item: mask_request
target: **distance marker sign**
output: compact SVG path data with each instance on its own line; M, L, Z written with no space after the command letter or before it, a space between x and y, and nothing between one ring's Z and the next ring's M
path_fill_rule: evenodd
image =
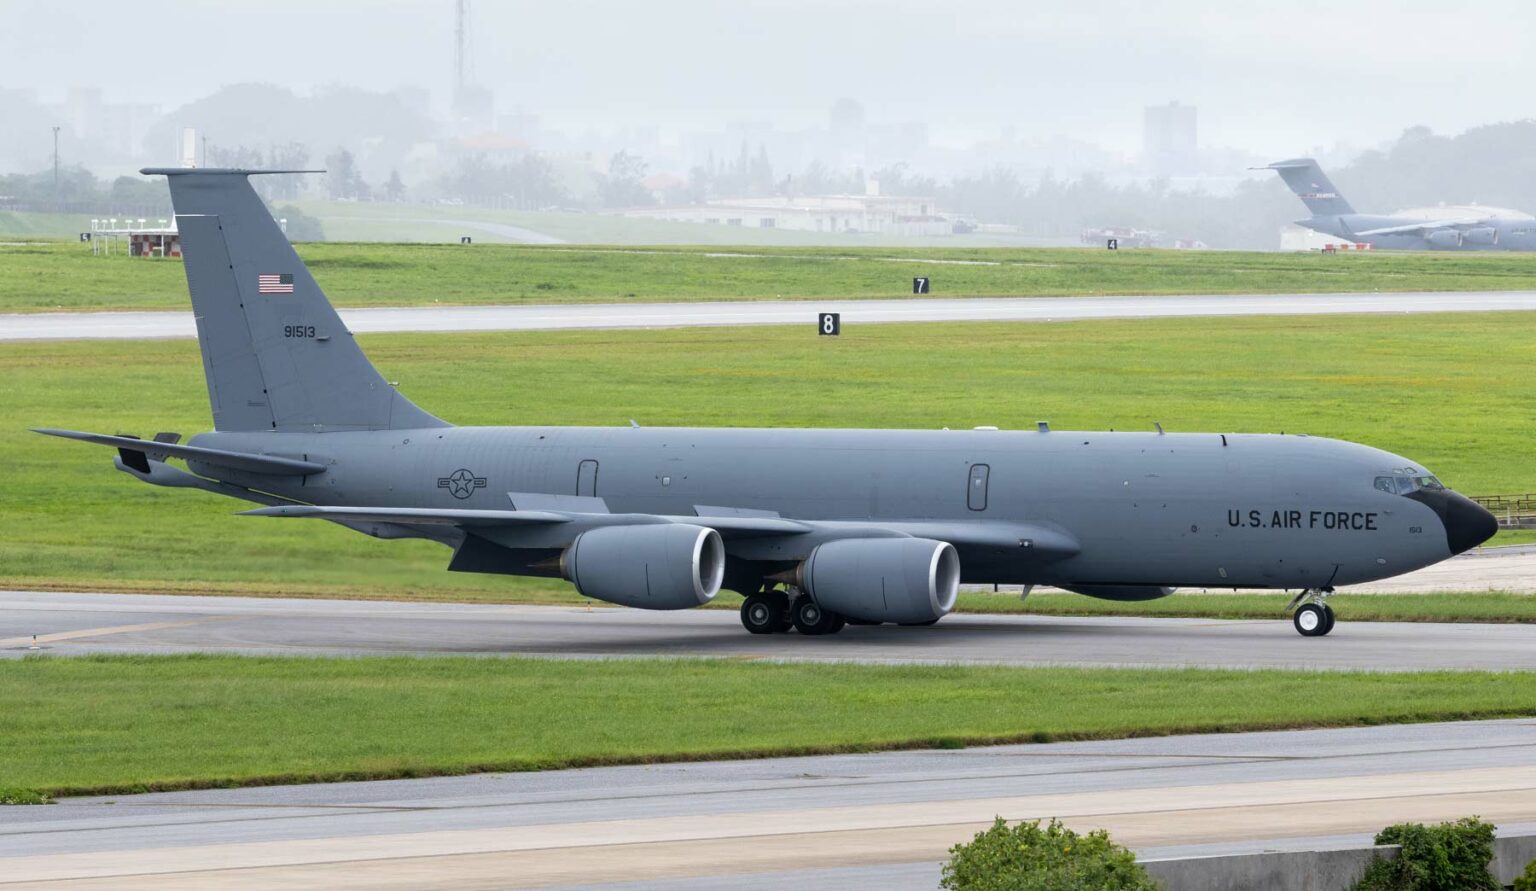
M840 335L840 313L829 313L820 313L818 316L818 334L824 336L836 336Z

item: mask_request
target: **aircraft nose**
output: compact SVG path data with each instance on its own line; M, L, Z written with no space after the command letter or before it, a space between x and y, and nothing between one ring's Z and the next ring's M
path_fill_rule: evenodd
M1483 543L1494 536L1498 530L1497 520L1493 514L1471 499L1452 491L1445 493L1447 497L1441 517L1446 530L1447 541L1452 554L1458 554Z

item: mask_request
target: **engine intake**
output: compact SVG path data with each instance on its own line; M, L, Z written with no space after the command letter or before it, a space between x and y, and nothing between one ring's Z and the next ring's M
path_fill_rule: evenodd
M695 525L670 523L604 527L581 533L564 553L560 561L562 575L573 583L581 595L630 607L659 610L687 609L709 602L720 591L725 567L725 549L717 531Z
M818 546L799 567L799 586L824 608L858 620L877 622L924 623L937 620L954 609L960 578L960 562L954 547L946 542L915 538L888 538L835 540Z

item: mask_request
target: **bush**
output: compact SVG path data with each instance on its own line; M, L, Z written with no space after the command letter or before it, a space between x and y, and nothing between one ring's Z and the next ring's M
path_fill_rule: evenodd
M0 805L30 805L53 804L53 799L46 794L30 789L11 787L0 787Z
M1376 859L1353 887L1355 891L1499 891L1500 887L1487 868L1493 856L1494 826L1474 817L1430 827L1419 824L1397 824L1386 828L1375 837L1376 845L1401 845L1401 852L1395 861Z
M1000 816L988 830L977 834L972 841L950 848L951 859L943 867L941 887L950 891L1142 891L1153 891L1159 887L1135 860L1134 854L1111 842L1106 831L1099 830L1080 836L1054 819L1043 829L1039 821L1021 823L1011 828Z
M1513 884L1513 891L1536 891L1536 860L1533 861L1527 865L1521 876L1516 877Z

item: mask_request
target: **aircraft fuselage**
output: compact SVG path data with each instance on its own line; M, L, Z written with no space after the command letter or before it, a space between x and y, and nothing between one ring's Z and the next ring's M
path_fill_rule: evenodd
M213 433L196 436L194 445L292 457L329 465L323 474L280 482L192 464L197 472L311 504L509 510L510 492L599 497L612 513L690 516L716 504L807 520L1026 523L1059 531L1081 549L1065 559L1020 548L960 547L963 580L974 583L1210 587L1307 588L1358 583L1395 575L1445 559L1457 549L1457 494L1438 492L1441 504L1380 490L1372 482L1381 476L1428 473L1405 458L1353 443L1298 435L1180 434L1035 431L798 430L686 428L457 427L389 432ZM800 560L813 540L787 535L776 558ZM762 559L764 542L749 540L728 545L733 556Z

